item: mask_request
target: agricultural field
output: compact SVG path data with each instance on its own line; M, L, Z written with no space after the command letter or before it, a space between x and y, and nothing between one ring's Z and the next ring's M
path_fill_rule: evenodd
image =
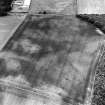
M74 104L79 105L84 103L87 95L91 97L91 93L93 85L93 81L95 74L94 75L95 69L94 64L96 56L98 51L99 43L104 40L104 34L102 35L97 31L95 26L90 23L84 21L80 19L73 15L66 16L64 15L47 15L29 15L24 22L18 29L13 36L7 43L3 49L0 53L0 76L1 86L3 86L2 90L9 92L10 93L3 93L5 105L7 101L8 105L15 105L11 103L10 98L6 98L6 96L10 96L12 100L13 96L9 94L12 93L25 97L29 97L31 95L33 96L34 93L40 95L44 98L48 98L46 101L46 105L53 105L54 103L47 103L49 98L57 104L54 105L63 105ZM29 105L29 100L28 102L24 105ZM19 92L18 88L22 89L25 91L20 90ZM36 104L36 101L30 101ZM8 87L9 88L5 88L5 86ZM17 95L16 97L15 101L17 99ZM42 101L42 105L44 104ZM92 99L95 100L95 98ZM20 104L15 104L18 105ZM9 99L9 103L8 102Z

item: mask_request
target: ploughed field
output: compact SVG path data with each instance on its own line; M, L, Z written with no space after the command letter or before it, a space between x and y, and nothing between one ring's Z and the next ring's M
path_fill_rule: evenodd
M60 105L65 103L68 104L72 103L78 105L77 103L79 103L83 104L86 97L87 89L91 85L89 84L90 78L90 77L95 75L92 73L95 70L90 68L93 66L94 59L96 55L97 50L99 41L102 40L102 36L100 37L99 33L96 32L96 28L90 24L87 23L80 20L74 16L52 15L44 15L46 16L37 15L35 16L28 16L27 21L24 22L24 27L20 27L4 48L2 52L0 52L0 76L1 86L5 81L7 87L7 83L8 84L10 88L8 91L18 94L29 94L34 92L38 92L38 94L40 94L51 97L60 96L62 99L62 103L61 101ZM21 89L30 90L30 92L29 93L25 92L21 93L15 91L17 90L11 91L13 86L21 88Z

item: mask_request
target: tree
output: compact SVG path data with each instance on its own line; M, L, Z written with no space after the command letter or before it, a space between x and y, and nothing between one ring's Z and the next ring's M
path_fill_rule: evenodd
M0 16L8 14L6 13L8 12L12 9L11 6L13 0L0 0Z

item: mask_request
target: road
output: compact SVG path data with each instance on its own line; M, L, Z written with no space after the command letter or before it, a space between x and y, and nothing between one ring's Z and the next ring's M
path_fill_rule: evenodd
M13 34L19 25L21 24L25 17L24 15L22 16L11 15L9 16L0 17L0 50L1 50L8 40Z

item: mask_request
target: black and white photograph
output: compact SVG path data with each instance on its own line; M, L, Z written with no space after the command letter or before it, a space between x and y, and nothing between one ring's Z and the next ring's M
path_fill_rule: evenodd
M0 0L0 105L105 105L105 43L105 0L42 0Z

